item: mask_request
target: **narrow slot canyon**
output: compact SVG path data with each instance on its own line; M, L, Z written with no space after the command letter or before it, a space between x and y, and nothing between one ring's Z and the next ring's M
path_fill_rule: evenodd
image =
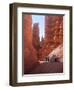
M23 18L24 22L24 74L33 74L50 73L63 73L63 15L26 15L24 14ZM36 18L34 21L34 17ZM41 19L39 18L40 16L41 18ZM37 16L37 18L35 17ZM43 17L43 21L42 19ZM39 21L36 21L37 20Z

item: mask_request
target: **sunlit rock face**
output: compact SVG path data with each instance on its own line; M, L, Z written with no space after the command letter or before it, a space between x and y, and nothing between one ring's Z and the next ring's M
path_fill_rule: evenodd
M24 15L24 71L25 69L24 73L28 73L30 71L32 71L30 70L34 67L33 66L37 64L37 56L36 51L33 46L32 43L33 36L32 35L32 16L30 15Z
M50 62L63 62L63 45L62 44L60 45L55 49L48 55L49 61Z
M41 44L42 42L41 47L39 51L40 57L41 55L40 60L41 60L45 59L49 54L50 53L56 48L63 43L63 16L55 15L56 16L50 15L46 15L45 18L45 36L41 42Z
M53 49L59 45L63 42L63 16L55 15L56 16L51 15L50 16L46 16L45 19L45 40L47 44L51 47L53 48L51 49Z
M45 19L45 37L42 37L41 42L40 40L39 33L40 27L39 29L39 25L38 23L34 23L32 26L32 16L30 15L24 15L24 73L28 73L34 69L36 65L40 64L39 63L43 64L42 63L54 62L56 61L63 62L63 44L62 46L63 40L63 16L57 16L49 15L47 16L46 14ZM48 60L48 61L46 60L47 58Z

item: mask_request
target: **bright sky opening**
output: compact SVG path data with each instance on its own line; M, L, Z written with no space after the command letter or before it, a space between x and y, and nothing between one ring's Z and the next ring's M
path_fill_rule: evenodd
M41 42L41 38L45 36L45 24L44 26L45 22L45 18L44 20L45 16L41 15L32 15L32 25L35 23L39 23L39 34L40 40Z

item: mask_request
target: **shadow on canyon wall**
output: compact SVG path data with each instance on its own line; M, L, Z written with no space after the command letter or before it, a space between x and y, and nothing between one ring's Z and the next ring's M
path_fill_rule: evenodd
M54 15L56 16L50 15L46 15L45 18L45 37L42 37L41 41L40 42L39 35L39 25L38 23L34 23L33 28L32 25L32 15L24 15L23 19L24 21L24 74L34 74L38 73L36 74L43 73L58 73L63 72L63 44L62 46L63 40L63 16L62 16Z

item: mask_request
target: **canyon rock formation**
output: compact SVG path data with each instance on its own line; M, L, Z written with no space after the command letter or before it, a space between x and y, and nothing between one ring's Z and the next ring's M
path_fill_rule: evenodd
M63 43L63 16L59 16L55 15L57 16L50 15L49 16L45 16L45 38L42 38L44 39L40 42L42 43L41 47L40 52L39 51L41 58L40 56L40 60L42 60L48 56L48 54L52 52L52 50L53 50Z
M51 60L50 58L54 57L53 56L53 55L57 55L55 56L61 59L58 61L63 62L63 16L57 15L53 16L55 15L46 15L45 18L45 37L42 37L41 41L40 42L39 31L39 25L38 23L34 23L32 26L32 15L24 15L24 72L25 74L30 72L31 71L39 64L38 61L45 61L48 56L49 60Z
M53 62L51 60L53 59L50 59L54 56L55 56L54 59L55 62L63 62L63 45L62 44L60 45L51 52L48 56L48 57L50 61L48 62Z
M35 66L37 63L37 55L36 52L37 54L36 48L35 50L32 44L32 37L33 39L32 32L32 16L30 15L25 15L24 18L24 67L25 73L27 73L31 71L34 65Z

